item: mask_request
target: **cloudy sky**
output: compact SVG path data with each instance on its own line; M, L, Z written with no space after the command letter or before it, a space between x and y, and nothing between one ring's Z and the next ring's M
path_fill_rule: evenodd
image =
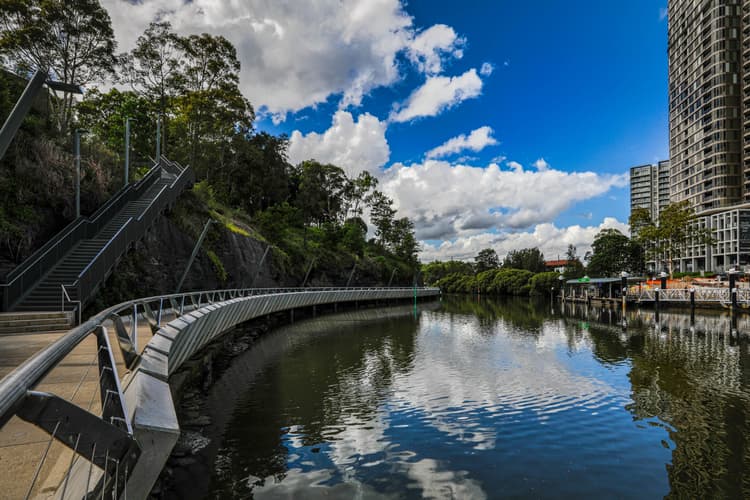
M665 6L651 0L616 2L589 0L526 2L469 0L459 3L439 0L245 0L101 0L111 15L120 50L128 50L151 19L168 19L181 34L208 32L225 36L235 44L242 64L241 87L258 112L257 129L290 135L290 160L295 163L310 158L337 164L353 175L365 168L379 176L381 189L394 198L401 214L413 218L423 247L422 260L472 258L481 248L494 247L502 257L509 249L539 246L548 258L556 258L572 242L583 256L595 234L605 226L625 230L629 211L628 168L666 158L668 153L667 67Z

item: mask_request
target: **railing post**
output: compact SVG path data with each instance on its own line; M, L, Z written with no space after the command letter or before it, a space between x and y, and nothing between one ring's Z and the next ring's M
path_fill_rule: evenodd
M136 352L138 347L137 343L138 333L138 323L137 316L138 314L137 303L133 303L133 318L131 326L132 327L131 334L133 347Z

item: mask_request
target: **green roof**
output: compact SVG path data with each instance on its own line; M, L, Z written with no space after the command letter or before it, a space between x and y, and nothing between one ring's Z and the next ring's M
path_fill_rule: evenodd
M621 282L621 278L592 278L585 277L581 278L566 280L566 284L573 285L601 284L617 283Z

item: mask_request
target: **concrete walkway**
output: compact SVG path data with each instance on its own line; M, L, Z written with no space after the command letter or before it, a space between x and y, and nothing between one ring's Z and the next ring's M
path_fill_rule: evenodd
M40 463L50 442L50 435L33 425L14 416L0 431L0 498L16 499L25 497ZM91 336L82 342L57 366L45 377L35 390L53 393L95 413L101 411L98 380L99 375L96 361L97 347L96 338ZM27 359L62 336L67 332L28 333L0 336L0 377L4 377ZM30 498L47 498L52 496L64 480L73 458L73 452L57 441L52 441ZM123 380L127 373L112 326L106 325L119 376ZM148 323L144 320L139 322L138 343L139 352L152 336Z

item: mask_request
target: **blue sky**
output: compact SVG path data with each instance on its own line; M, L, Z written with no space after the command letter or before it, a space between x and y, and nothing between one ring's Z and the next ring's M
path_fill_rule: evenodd
M625 2L580 1L502 2L465 1L460 3L441 1L360 0L293 2L294 8L254 0L232 3L207 0L146 0L137 6L124 7L122 0L105 0L122 49L127 49L141 25L160 12L182 33L208 31L224 35L236 44L243 67L241 87L259 112L258 129L291 135L290 157L293 162L310 157L339 164L351 174L365 168L379 175L382 189L396 200L400 212L413 218L425 247L423 258L469 258L486 245L497 249L501 255L516 247L539 246L552 258L572 242L582 255L599 229L612 226L624 230L630 206L626 174L629 167L668 158L667 68L665 3L637 0ZM456 139L440 153L427 153L452 138L467 136L478 130L475 142Z

